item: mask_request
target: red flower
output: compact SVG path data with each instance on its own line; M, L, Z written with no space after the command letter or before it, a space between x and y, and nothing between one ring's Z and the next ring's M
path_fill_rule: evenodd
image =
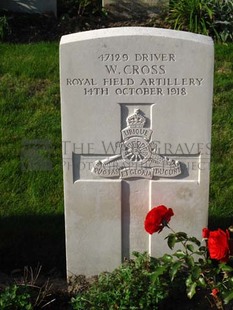
M210 232L208 228L203 228L202 233L202 237L205 239L209 237L209 234Z
M219 293L219 290L216 288L214 288L211 293L212 296L216 298L218 293Z
M219 229L215 231L209 231L208 239L207 244L209 252L210 258L218 260L222 262L227 262L229 258L230 251L229 246L229 233L227 229L225 233L224 231L220 229Z
M144 224L145 230L150 234L152 234L156 232L161 232L166 225L167 227L167 225L171 218L174 214L172 209L170 207L169 209L165 206L164 205L160 205L160 206L155 207L151 210L150 210L146 216Z

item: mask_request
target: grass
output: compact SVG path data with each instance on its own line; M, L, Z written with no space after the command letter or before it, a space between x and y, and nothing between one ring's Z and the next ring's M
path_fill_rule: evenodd
M28 45L20 45L0 44L0 126L1 130L0 141L1 146L0 151L0 194L0 233L1 237L0 246L1 267L10 268L36 264L35 258L43 265L49 268L55 266L64 271L64 239L63 194L60 112L58 49L58 43L40 43ZM224 228L233 223L233 91L233 72L232 68L233 50L233 44L227 45L216 45L215 90L213 116L212 145L210 203L210 224L212 228L219 226Z
M227 227L233 224L233 104L233 61L233 44L224 45L216 45L215 60L215 72L214 95L212 130L212 153L211 168L210 191L210 204L209 221L211 226L215 227L220 226Z
M44 266L51 268L58 266L61 270L64 266L64 235L62 167L59 83L58 44L41 43L29 45L16 45L0 44L0 126L2 134L0 136L0 158L1 162L0 169L0 206L0 233L2 237L0 241L0 252L2 268L12 268L29 264L37 264L36 259Z
M0 138L1 148L0 154L1 158L1 206L0 215L5 216L27 214L52 214L61 213L63 209L62 194L61 153L60 122L59 81L58 56L58 44L41 44L31 45L1 45L0 50L0 90L1 128L4 133ZM43 161L49 161L52 168L44 171L32 167L33 163L32 152L38 155L39 164L44 165ZM44 146L46 154L38 154L38 144Z

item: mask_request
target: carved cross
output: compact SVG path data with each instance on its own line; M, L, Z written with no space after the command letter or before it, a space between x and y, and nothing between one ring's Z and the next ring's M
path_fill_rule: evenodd
M151 237L144 230L144 219L146 214L156 203L161 204L165 204L166 198L161 196L161 192L165 185L174 184L174 181L182 182L182 178L187 177L188 173L185 162L188 159L186 155L179 163L175 155L166 156L158 154L156 143L153 139L156 135L154 133L154 128L151 128L152 120L152 105L144 104L121 104L121 126L122 140L118 142L118 147L115 154L111 153L107 154L73 154L73 168L74 182L84 182L92 180L95 182L102 182L102 187L107 187L108 182L112 183L120 183L121 209L119 210L121 218L120 228L121 236L118 246L121 252L119 254L122 261L125 257L129 258L133 251L146 251L152 254L157 246L151 242ZM80 176L81 166L89 161L89 169L83 169ZM112 196L112 200L119 199L113 191ZM193 158L198 161L198 156L194 154Z

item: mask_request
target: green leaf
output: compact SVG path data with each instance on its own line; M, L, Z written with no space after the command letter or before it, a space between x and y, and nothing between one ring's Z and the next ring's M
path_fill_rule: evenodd
M186 260L185 258L187 264L188 264L189 267L193 267L195 265L194 258L191 256L186 256Z
M204 265L206 263L204 259L200 258L199 257L198 261L200 265Z
M192 270L192 274L191 272L193 278L196 279L198 279L200 276L201 272L201 268L195 265Z
M191 285L193 282L191 275L189 275L189 276L186 280L186 285L187 287L191 286Z
M188 240L194 243L198 246L202 245L201 244L201 243L198 239L194 237L190 237L189 239L188 237Z
M186 254L181 250L177 250L173 255L178 258L182 258L186 257Z
M174 263L170 271L171 275L171 281L173 281L175 277L175 276L182 265L182 262L180 261L178 261Z
M233 292L232 291L230 292L224 296L224 303L227 304L233 299Z
M191 244L187 244L186 246L187 248L190 252L194 252L194 246Z
M170 249L173 249L176 242L176 235L172 234L170 234L167 238L167 240L168 238L167 243Z
M187 240L187 234L183 232L180 232L176 233L177 238L183 241L184 239Z
M190 299L194 296L196 292L196 288L197 284L195 281L193 284L192 282L192 285L187 288L187 295L189 299L190 297Z
M229 272L233 271L233 268L228 265L224 263L220 264L219 266L222 271Z
M172 256L168 254L164 254L163 258L162 256L162 261L167 263L172 262L173 258Z
M156 270L156 271L151 274L151 278L152 282L156 282L156 281L160 275L161 275L167 270L167 266L165 265L161 266L158 266Z
M206 287L206 283L204 278L201 276L200 278L199 276L198 283L201 287Z
M133 251L132 254L133 256L138 257L140 256L140 252L136 251Z

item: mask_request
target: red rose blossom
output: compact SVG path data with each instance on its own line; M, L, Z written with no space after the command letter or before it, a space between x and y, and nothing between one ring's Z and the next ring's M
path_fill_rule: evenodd
M210 232L208 228L203 228L202 233L202 237L205 239L209 237L209 234Z
M215 231L209 231L209 234L207 244L209 252L210 258L218 260L222 262L227 262L229 258L230 251L229 246L229 233L227 229L225 233L223 230L219 229Z
M217 297L217 295L219 292L220 291L216 288L214 288L211 293L212 296Z
M144 224L145 230L150 234L152 234L156 232L161 232L166 225L167 227L167 225L171 218L174 214L172 209L162 205L159 206L155 207L151 210L150 210L146 216Z

